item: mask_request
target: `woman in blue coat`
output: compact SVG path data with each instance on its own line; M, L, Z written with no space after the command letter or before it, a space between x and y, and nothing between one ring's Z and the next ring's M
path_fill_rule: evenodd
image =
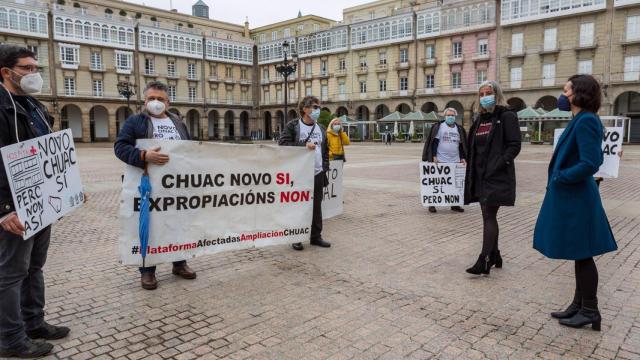
M581 327L591 323L593 330L600 331L601 318L597 305L598 272L593 257L616 250L617 246L604 210L596 183L593 177L603 162L602 144L604 129L597 114L601 104L601 89L599 83L590 75L573 75L565 85L563 93L558 100L558 109L573 112L573 118L559 139L549 166L547 190L537 222L534 235L534 248L549 258L575 261L576 286L573 301L565 311L555 312L550 315L559 319L560 324L573 327Z

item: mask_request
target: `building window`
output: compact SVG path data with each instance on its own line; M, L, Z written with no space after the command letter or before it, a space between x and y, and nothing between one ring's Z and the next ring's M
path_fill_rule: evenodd
M242 68L241 71L241 79L244 80L248 80L247 74L247 70L246 68Z
M592 46L594 43L594 24L595 23L592 22L588 23L582 23L580 26L580 36L579 43L580 47Z
M189 102L193 103L196 102L196 87L189 87L188 93L189 95Z
M308 84L305 88L305 96L311 96L312 94L312 87L309 85Z
M478 50L477 50L479 55L487 55L488 53L488 39L482 39L478 40Z
M273 31L272 34L272 41L274 41L278 39L278 33L277 31Z
M320 65L321 71L321 75L325 76L328 75L327 62L326 60L322 60L321 63L321 67Z
M360 81L359 83L360 93L363 94L367 92L367 90L366 81Z
M93 92L93 96L96 97L102 97L103 95L103 81L101 80L93 80L93 88L92 86Z
M478 70L476 73L476 80L478 85L482 84L483 82L487 80L487 71L485 70Z
M168 77L177 77L176 69L176 65L174 61L168 61L167 64L167 69Z
M291 32L290 28L285 28L287 29L284 29L283 33L283 37L285 38L289 38L291 36Z
M132 53L130 52L125 52L116 50L116 70L122 72L130 73L132 69Z
M77 69L79 65L79 45L64 45L60 44L60 59L62 67L65 68Z
M452 48L453 58L457 59L462 57L462 42L455 42L452 44Z
M263 80L264 80L268 81L269 79L269 69L265 67L264 69L263 67L263 77L262 75Z
M282 89L276 89L276 103L279 104L283 103L283 96Z
M435 45L431 44L429 45L427 45L425 49L425 58L428 59L435 59L436 56L435 51Z
M385 92L387 89L386 79L380 79L379 82L379 91L381 92Z
M265 43L266 41L266 34L262 33L264 34L260 34L260 43Z
M266 104L269 104L270 102L270 91L268 90L264 90L263 95L263 99Z
M400 90L403 91L407 91L408 89L408 78L406 77L401 77L400 80Z
M345 83L339 83L338 87L339 89L339 94L342 95L346 94L346 87Z
M305 76L309 77L312 76L312 63L308 62L306 62L305 65Z
M432 74L429 74L425 75L425 88L430 89L436 88L435 87L435 76Z
M379 53L379 64L383 65L386 64L387 64L387 60L386 53Z
M339 70L346 70L346 60L344 58L340 58L342 59L339 59Z
M73 77L65 77L64 80L64 91L66 96L75 96L76 94L76 87L75 78Z
M197 79L196 68L196 64L194 63L189 63L188 66L188 72L187 72L189 81L190 80L195 80Z
M38 55L38 46L36 45L27 45L27 49L34 53L37 59Z
M100 52L91 52L90 59L90 69L93 70L103 70L102 56Z
M510 75L510 87L513 88L521 88L522 74L522 68L520 67L513 67L515 68L511 68Z
M557 29L555 28L546 28L544 31L544 50L547 51L553 50L557 49Z
M175 102L176 100L176 86L174 85L169 85L168 88L168 93L169 101L171 102Z
M233 79L233 68L231 66L227 66L226 68L225 66L225 77L228 79Z
M366 56L360 56L359 59L359 63L361 68L363 68L367 67L367 60Z
M543 67L543 86L551 86L555 85L555 76L556 64L544 64Z
M628 16L627 18L626 29L626 39L627 41L636 40L640 39L640 16Z
M627 56L625 58L624 77L624 81L636 81L640 80L640 56Z
M148 75L155 75L155 60L152 58L145 58L145 74Z
M212 104L213 103L217 103L218 101L218 88L211 88L211 93L210 95Z
M461 87L461 73L457 72L455 72L451 74L452 84L452 88L455 89L460 89Z
M320 25L318 24L313 24L313 32L317 32L320 31Z
M402 63L406 63L409 61L408 56L408 49L404 48L400 50L400 62Z
M578 63L578 74L584 74L591 75L592 73L592 60L580 60Z
M324 84L326 85L321 85L321 100L323 101L327 101L328 99L328 85Z
M512 33L511 50L511 54L522 54L523 52L523 33L514 33L513 35Z

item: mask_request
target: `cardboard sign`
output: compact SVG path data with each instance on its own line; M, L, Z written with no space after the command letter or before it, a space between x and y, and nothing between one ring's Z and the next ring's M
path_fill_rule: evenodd
M329 185L324 188L324 195L322 205L322 215L323 219L328 219L337 216L343 213L343 204L344 200L343 189L343 168L344 162L341 160L335 160L330 162L330 169L328 173Z
M594 177L611 178L617 178L619 174L620 156L620 152L622 148L624 129L623 127L605 127L605 131L602 146L603 155L604 159L603 163ZM564 128L560 128L554 130L554 151L562 133L564 132Z
M466 166L460 163L440 163L420 162L421 186L421 202L424 207L433 206L457 206L464 205L464 192L466 172Z

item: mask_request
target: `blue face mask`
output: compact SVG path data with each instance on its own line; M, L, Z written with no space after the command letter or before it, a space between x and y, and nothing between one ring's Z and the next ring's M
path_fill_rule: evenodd
M451 125L455 124L456 119L455 116L446 116L445 119L445 121L447 125Z
M486 110L488 110L494 107L496 103L495 96L496 95L486 95L488 96L481 97L480 100L480 105Z
M320 115L321 110L319 109L313 109L310 115L311 118L314 122L317 121Z
M571 103L569 98L563 94L558 98L557 106L559 110L564 111L571 111Z

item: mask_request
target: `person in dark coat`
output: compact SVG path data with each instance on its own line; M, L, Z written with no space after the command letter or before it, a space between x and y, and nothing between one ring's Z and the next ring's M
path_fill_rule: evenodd
M547 257L554 259L575 260L576 287L574 293L574 299L565 311L551 313L552 317L560 319L560 324L572 327L581 327L591 323L593 330L600 331L601 317L597 305L598 272L593 257L616 250L617 246L609 223L603 207L594 176L603 162L602 144L604 129L597 113L601 105L601 89L599 83L591 75L576 75L571 77L565 85L563 94L558 101L559 109L572 112L574 116L560 138L549 165L547 188L535 229L533 247Z
M514 206L516 194L516 177L514 161L521 149L521 138L517 115L514 111L507 109L504 104L504 99L500 85L494 81L487 81L479 86L478 98L479 110L469 132L468 145L469 152L465 186L465 204L480 202L483 219L483 238L482 249L477 261L467 272L476 275L489 274L491 266L502 267L502 260L498 246L499 229L497 219L498 210L502 206Z
M456 123L457 111L453 108L446 108L443 113L446 119L437 123L431 127L428 139L426 141L423 149L422 160L423 162L461 163L466 165L467 147L467 137L466 132L460 124ZM464 212L461 206L452 206L450 210L458 212ZM429 212L434 213L437 211L435 206L429 206Z
M329 248L331 244L323 239L321 235L323 226L322 219L322 201L324 194L324 188L328 185L329 181L327 175L330 166L329 157L329 147L327 139L327 131L321 124L317 123L321 111L319 99L313 96L307 96L300 101L299 108L301 118L293 120L286 124L285 128L281 135L279 142L279 146L296 146L305 147L310 151L315 151L314 172L314 183L313 210L310 240L311 245L317 246L325 248ZM291 246L298 251L302 251L304 248L302 243L295 243Z
M141 150L136 147L136 140L141 139L178 140L190 140L191 138L186 126L180 118L167 110L169 106L168 88L166 84L158 81L152 81L146 85L143 93L145 100L145 110L140 113L130 116L125 122L119 133L114 146L115 155L122 161L130 165L144 169L148 164L163 165L169 161L169 155L161 152L159 147L147 150ZM148 290L155 290L158 285L156 277L156 266L138 268L141 274L141 288ZM187 264L186 260L173 262L172 273L184 279L194 280L198 275Z

